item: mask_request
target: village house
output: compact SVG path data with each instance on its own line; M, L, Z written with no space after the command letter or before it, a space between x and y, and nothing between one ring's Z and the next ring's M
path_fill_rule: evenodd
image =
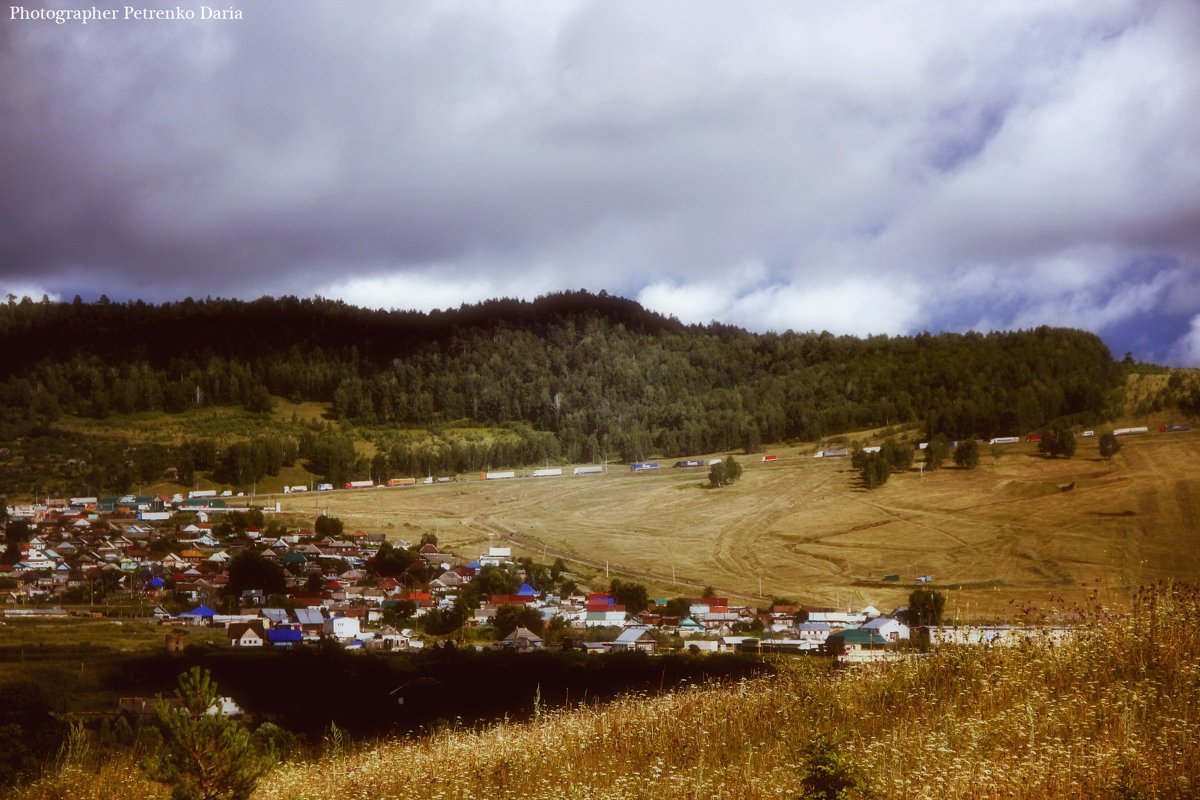
M834 632L828 637L825 644L825 651L836 658L841 663L868 663L878 661L894 660L902 656L890 647L891 643L876 631L857 628Z
M342 640L352 639L360 635L361 629L360 620L354 616L342 616L324 620L323 627L323 633L335 639Z
M631 626L622 630L617 639L612 642L610 646L611 651L616 652L636 651L653 654L657 649L657 641L652 634L650 626Z
M526 652L543 648L543 639L527 629L523 627L519 627L502 639L502 645L506 648L512 648L519 652Z
M256 621L230 623L227 629L227 637L232 647L263 647L266 641L266 632L261 621Z
M898 620L886 617L878 616L860 626L861 630L873 631L888 641L895 642L901 640L908 640L910 636L909 627Z

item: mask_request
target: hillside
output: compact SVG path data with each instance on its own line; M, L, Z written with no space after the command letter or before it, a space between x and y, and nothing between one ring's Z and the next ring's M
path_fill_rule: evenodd
M507 538L530 555L564 556L595 569L613 568L654 584L658 596L693 593L705 584L762 601L776 596L829 605L872 603L887 611L904 603L917 575L931 575L949 594L949 612L970 619L1033 617L1101 590L1107 602L1123 604L1138 586L1166 577L1200 581L1200 432L1129 436L1121 452L1108 462L1099 458L1094 438L1083 440L1073 459L1046 459L1027 443L1006 446L998 458L986 454L980 469L898 474L881 489L866 492L847 460L812 459L811 448L779 448L779 461L763 464L757 454L741 458L746 470L741 482L719 490L708 489L703 473L666 469L656 474L634 474L614 464L607 475L461 483L413 488L280 497L284 510L307 516L326 511L349 525L414 540L421 531L437 530L443 542L467 555ZM888 573L902 576L898 584L882 580Z
M958 437L1020 434L1058 419L1088 425L1119 412L1123 371L1097 336L1077 330L1042 328L1029 331L857 338L815 332L754 334L724 325L686 326L620 298L579 292L523 301L496 301L433 314L371 311L322 300L192 301L154 306L141 303L18 303L0 307L0 419L0 493L106 494L159 482L170 467L183 487L207 480L244 490L295 465L335 484L354 478L468 473L490 468L679 456L739 449L757 451L764 443L807 442L850 430L892 426ZM150 430L155 447L122 432L132 426ZM328 409L317 417L298 412L315 404Z
M805 778L813 765L826 764L839 776L861 774L872 794L849 793L850 797L1052 800L1071 798L1194 798L1200 790L1200 597L1194 587L1168 584L1146 588L1129 618L1085 613L1075 618L1084 629L1065 644L944 648L924 657L868 668L829 670L812 659L786 660L778 676L663 693L535 715L533 721L470 730L450 723L422 737L378 741L347 748L327 739L324 751L282 765L262 778L252 800L306 800L320 798L613 798L728 798L732 800L824 796L806 792ZM169 791L136 770L134 754L95 752L84 739L66 748L51 774L14 792L15 800L165 798Z

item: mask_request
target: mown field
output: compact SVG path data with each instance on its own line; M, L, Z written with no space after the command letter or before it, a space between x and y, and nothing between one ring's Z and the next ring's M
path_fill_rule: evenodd
M323 512L342 518L347 525L414 541L424 531L437 531L443 544L466 555L508 540L529 555L578 559L596 570L608 567L652 583L657 593L688 593L703 585L754 598L787 597L804 602L845 606L872 603L886 612L905 601L917 575L930 575L949 594L948 612L964 619L1012 618L1023 610L1030 616L1076 601L1099 588L1104 602L1119 604L1139 585L1166 577L1200 579L1200 433L1130 436L1112 461L1100 460L1095 439L1082 439L1074 459L1043 459L1030 444L1008 445L997 458L987 446L980 469L897 474L881 489L865 491L847 460L814 459L810 449L781 448L778 462L762 463L758 454L741 457L746 472L738 484L718 490L706 488L706 472L665 469L655 474L632 474L613 464L606 475L482 482L282 497L283 510L307 516ZM884 582L887 574L900 574L901 583Z

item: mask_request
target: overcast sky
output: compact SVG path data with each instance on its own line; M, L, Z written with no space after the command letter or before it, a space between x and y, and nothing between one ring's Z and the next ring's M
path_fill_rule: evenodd
M502 296L529 298L560 289L607 289L689 322L717 320L757 330L821 330L857 334L1067 325L1099 332L1116 354L1200 367L1200 3L1195 0L992 0L940 2L660 2L365 2L361 0L233 0L243 20L53 22L5 17L0 22L0 291L34 296L164 300L193 296L323 295L373 307L431 309ZM90 8L91 2L38 5L25 8Z

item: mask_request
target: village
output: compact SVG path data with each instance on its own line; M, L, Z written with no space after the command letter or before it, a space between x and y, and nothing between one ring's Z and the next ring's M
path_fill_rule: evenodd
M511 547L493 546L469 557L439 550L436 534L424 534L419 542L388 541L383 533L343 532L340 521L321 516L312 528L289 529L255 509L231 510L207 500L172 510L170 498L126 496L80 506L62 500L8 508L8 528L23 531L0 547L0 589L5 619L60 619L75 616L143 616L172 627L164 639L170 652L186 648L190 629L220 630L230 648L294 648L324 644L354 650L405 652L432 647L498 648L525 651L558 648L597 654L622 651L711 653L736 651L824 655L849 664L904 658L935 644L1004 644L1047 635L1057 640L1069 634L1069 628L925 624L904 605L885 614L870 604L857 610L808 607L778 601L764 609L733 603L709 589L701 596L651 600L641 586L613 581L609 592L580 587L560 559L551 567L514 557ZM246 568L237 573L239 561L263 579L244 589ZM919 576L916 583L928 586L933 576Z

